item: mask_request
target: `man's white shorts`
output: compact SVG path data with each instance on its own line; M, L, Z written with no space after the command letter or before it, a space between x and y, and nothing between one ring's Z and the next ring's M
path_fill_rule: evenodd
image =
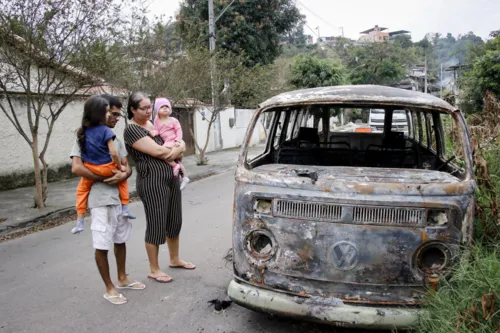
M119 215L122 209L121 205L112 205L108 206L104 206L91 209L91 226L93 242L93 248L101 250L110 250L114 244L121 244L126 242L130 237L132 225L129 221L130 220Z

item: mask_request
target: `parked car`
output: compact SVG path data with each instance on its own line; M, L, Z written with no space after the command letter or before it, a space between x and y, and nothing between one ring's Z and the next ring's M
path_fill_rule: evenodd
M370 109L369 114L369 118L368 122L372 132L383 132L384 128L385 110L383 109ZM405 110L393 110L392 117L392 126L393 130L397 131L401 131L407 134L409 125L409 118L407 118L407 114Z
M228 295L235 303L254 310L340 326L390 329L411 327L416 324L429 288L437 289L439 280L449 276L451 267L471 242L476 184L474 180L469 134L462 113L456 108L436 97L418 92L379 86L336 86L287 92L261 103L248 129L237 165L234 200L233 249L234 278L228 286ZM391 122L386 122L382 132L336 132L329 121L348 109L382 109L385 117L392 117L396 110L402 110L410 121L407 135L392 129ZM248 157L249 142L255 130L266 136L261 153Z

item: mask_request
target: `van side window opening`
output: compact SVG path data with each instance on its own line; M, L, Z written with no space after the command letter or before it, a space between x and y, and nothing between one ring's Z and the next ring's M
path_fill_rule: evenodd
M429 138L430 148L433 152L437 152L438 150L436 137L437 135L433 118L431 113L426 113L426 117L429 130Z

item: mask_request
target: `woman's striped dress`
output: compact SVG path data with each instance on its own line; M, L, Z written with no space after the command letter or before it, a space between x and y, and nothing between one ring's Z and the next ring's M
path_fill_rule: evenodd
M158 159L135 149L132 146L136 141L148 135L148 130L136 124L129 124L124 131L124 139L127 151L135 161L137 173L137 192L144 205L147 225L145 239L147 243L159 245L165 243L167 238L175 238L179 235L182 224L182 215L181 194L179 182L179 178L174 178L173 169L164 160ZM158 136L153 140L160 145L164 144L161 138Z

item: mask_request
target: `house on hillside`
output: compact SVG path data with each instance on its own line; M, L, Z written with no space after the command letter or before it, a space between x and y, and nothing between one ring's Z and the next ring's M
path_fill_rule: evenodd
M391 40L392 39L399 35L408 35L410 32L406 30L400 30L391 32L387 32L388 28L382 27L375 25L373 28L360 32L362 36L357 40L361 43L375 43L375 42L379 43Z
M364 43L382 42L387 41L389 40L390 36L388 32L385 32L386 28L375 25L375 27L361 32L359 33L362 35L359 39L359 42Z

